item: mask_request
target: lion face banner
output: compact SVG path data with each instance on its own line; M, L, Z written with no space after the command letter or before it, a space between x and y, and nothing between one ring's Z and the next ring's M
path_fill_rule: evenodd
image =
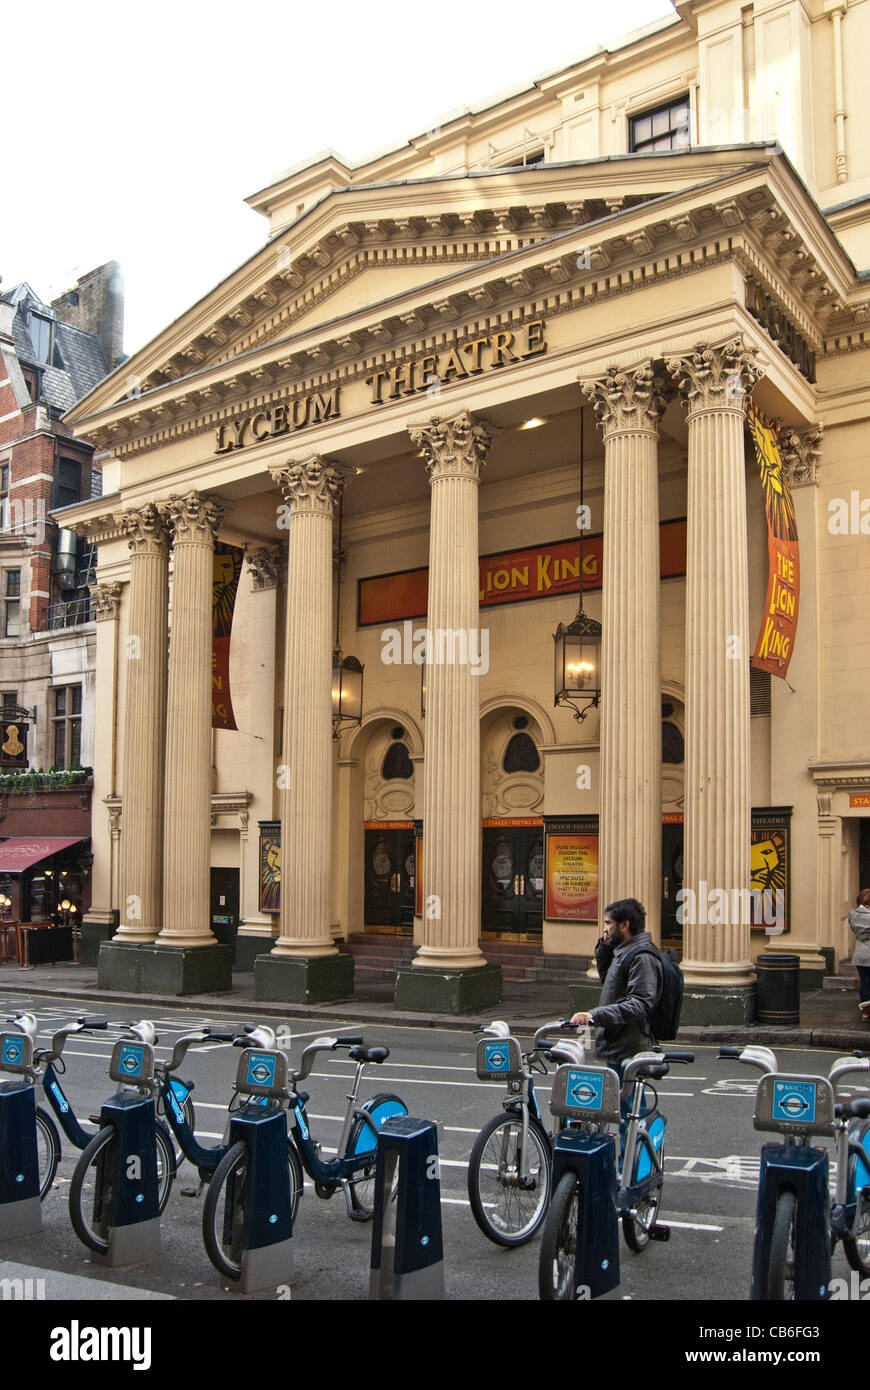
M242 566L243 550L219 542L214 546L213 571L212 699L212 728L233 730L237 728L233 712L229 682L229 652L235 601Z
M762 624L751 663L755 668L785 679L793 650L798 617L800 584L799 548L795 513L789 485L778 446L776 429L762 414L750 399L746 400L746 415L760 469L768 528L769 580Z

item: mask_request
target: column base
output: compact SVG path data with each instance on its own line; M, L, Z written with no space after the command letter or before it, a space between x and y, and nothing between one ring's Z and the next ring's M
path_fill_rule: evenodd
M234 966L234 971L253 972L255 968L256 958L270 951L275 939L270 935L243 935L239 934L236 938L236 946Z
M724 986L692 985L686 981L681 1012L681 1025L697 1025L720 1024L747 1026L755 1022L755 984Z
M602 984L596 970L595 979L585 978L569 982L568 988L571 1005L571 1014L582 1011L589 1012L599 1004Z
M98 966L98 989L125 990L133 993L181 995L230 991L232 983L232 953L230 947L218 945L187 949L149 945L136 946L108 941L100 946Z
M481 967L458 971L412 968L401 969L397 972L394 1001L396 1009L439 1014L457 1014L474 1013L502 1001L502 972L500 966L488 964Z
M343 954L305 958L275 956L271 952L257 956L254 968L256 1001L311 1004L354 998L354 961L352 956Z
M98 963L99 952L101 944L110 940L118 930L119 916L117 909L102 912L89 913L83 918L79 951L79 960L81 964L96 967Z

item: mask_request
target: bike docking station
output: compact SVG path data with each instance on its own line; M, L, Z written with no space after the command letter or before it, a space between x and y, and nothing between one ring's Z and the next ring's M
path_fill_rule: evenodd
M120 1090L100 1107L100 1128L113 1130L113 1141L105 1146L96 1167L95 1219L103 1230L108 1246L107 1254L92 1252L90 1258L96 1263L112 1268L125 1267L151 1259L160 1254L161 1246L157 1164L156 1118L154 1101L149 1086L154 1074L154 1050L149 1042L120 1040L113 1047L108 1077L124 1086L142 1089Z
M33 1041L28 1035L17 1033L0 1033L0 1070L26 1079L0 1082L0 1240L37 1233L42 1229L36 1122L36 1102L32 1074Z
M577 1240L573 1282L573 1297L596 1298L620 1284L619 1245L619 1227L617 1211L618 1187L616 1175L614 1134L598 1127L620 1121L620 1078L614 1070L604 1067L578 1067L566 1064L558 1067L554 1075L549 1109L554 1117L583 1125L582 1130L563 1125L556 1138L553 1153L552 1190L555 1195L563 1175L573 1173L579 1177L579 1204L576 1227L583 1237Z
M437 1126L432 1122L405 1115L386 1119L378 1132L369 1300L396 1301L441 1300L445 1297Z
M827 1300L830 1296L832 1247L829 1190L829 1156L825 1148L786 1142L762 1145L755 1230L773 1232L778 1200L784 1191L794 1194L795 1217L794 1236L794 1300ZM835 1092L829 1079L773 1073L763 1076L758 1085L753 1127L762 1132L773 1131L785 1136L835 1135ZM751 1301L766 1301L772 1240L755 1241L750 1296Z
M247 1046L239 1059L235 1088L253 1099L233 1114L228 1137L229 1153L238 1142L247 1146L247 1164L241 1176L232 1180L242 1189L234 1193L233 1223L238 1229L233 1238L240 1251L241 1274L238 1282L225 1286L244 1295L267 1291L272 1298L277 1286L291 1284L293 1272L292 1235L292 1196L287 1156L288 1146L287 1110L283 1104L269 1105L269 1101L286 1101L288 1090L288 1063L285 1053Z

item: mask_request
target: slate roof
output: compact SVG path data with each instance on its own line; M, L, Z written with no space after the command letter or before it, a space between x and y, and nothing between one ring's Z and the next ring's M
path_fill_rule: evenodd
M23 283L2 294L3 301L18 304L12 325L12 333L19 361L40 369L43 373L41 399L47 404L66 411L87 394L109 373L110 367L98 337L60 321L55 310L43 304L27 284ZM32 309L55 323L53 364L47 365L36 360L26 318Z

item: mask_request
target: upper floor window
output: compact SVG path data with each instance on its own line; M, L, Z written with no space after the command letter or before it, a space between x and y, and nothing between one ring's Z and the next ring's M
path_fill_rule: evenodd
M0 462L0 530L6 530L9 525L9 493L10 467L7 462Z
M21 573L20 569L10 569L5 571L5 580L3 592L4 605L2 635L6 637L16 637L20 635L20 595Z
M35 357L38 362L48 364L51 360L52 334L52 320L32 311L29 317L29 333Z
M76 768L81 766L81 711L82 689L81 685L71 685L55 689L53 726L54 736L54 768Z
M537 771L540 765L540 757L533 741L527 733L516 733L511 739L507 746L503 760L503 769L507 774L521 772L533 773Z
M54 495L54 507L62 507L74 504L82 499L82 468L81 461L76 459L61 458L59 462L55 480Z
M400 741L391 744L384 758L382 766L382 776L384 780L401 779L410 779L413 775L413 765L406 744Z
M631 118L629 125L629 152L647 152L671 150L686 148L690 145L689 103L686 97Z

